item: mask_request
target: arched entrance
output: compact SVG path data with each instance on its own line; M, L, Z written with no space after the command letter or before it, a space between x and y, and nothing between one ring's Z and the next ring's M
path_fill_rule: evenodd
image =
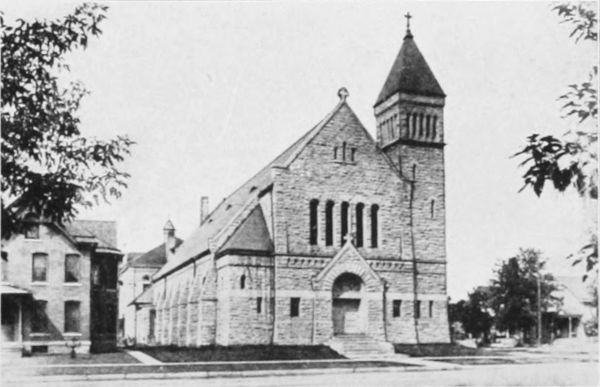
M333 284L332 291L332 314L334 335L364 333L365 329L365 324L364 311L366 307L363 297L364 288L362 279L357 275L350 273L344 273L337 277Z

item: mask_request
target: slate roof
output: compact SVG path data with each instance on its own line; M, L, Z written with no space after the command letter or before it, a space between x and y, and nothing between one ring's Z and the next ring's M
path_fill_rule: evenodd
M64 225L64 227L68 234L77 241L82 242L97 243L97 249L111 250L112 251L119 252L117 245L117 238L116 221L79 220L75 220Z
M350 109L345 100L341 99L332 111L328 114L315 126L307 132L266 166L225 199L211 212L207 218L181 245L177 250L173 258L153 276L156 281L186 262L199 256L210 253L209 240L224 232L236 217L242 215L241 211L253 200L257 199L260 192L272 185L271 168L276 166L287 167L319 132L340 110L344 106ZM239 247L242 241L251 241L255 244L256 235L240 236L236 232L230 238L235 236L235 246ZM222 246L218 246L217 250L223 251ZM261 244L261 249L267 246ZM246 217L254 213L250 212ZM249 231L251 228L243 228ZM255 222L256 218L250 221Z
M162 267L167 261L165 243L163 243L144 253L134 257L127 263L127 267ZM179 247L184 241L179 238L175 238L175 248Z
M220 249L218 253L230 250L241 250L259 252L273 252L273 246L261 206L257 205L240 226L236 229L234 233Z
M446 96L423 56L414 41L412 34L409 32L405 37L403 43L380 93L376 101L375 106L379 105L392 95L398 92L427 96L442 97Z

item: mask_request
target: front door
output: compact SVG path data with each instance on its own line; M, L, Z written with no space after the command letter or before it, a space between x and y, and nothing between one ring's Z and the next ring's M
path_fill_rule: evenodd
M6 342L19 341L19 305L13 300L7 297L2 297L1 314L1 319L2 341Z
M343 334L362 333L362 327L360 315L360 299L333 299L333 308L332 313L334 329L334 334Z

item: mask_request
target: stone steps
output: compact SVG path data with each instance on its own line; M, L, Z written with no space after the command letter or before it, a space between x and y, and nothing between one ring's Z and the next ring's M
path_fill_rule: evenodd
M337 352L348 358L362 358L375 357L379 358L383 356L394 354L394 349L392 344L384 341L379 341L365 334L348 334L344 335L335 335L328 343L328 345Z

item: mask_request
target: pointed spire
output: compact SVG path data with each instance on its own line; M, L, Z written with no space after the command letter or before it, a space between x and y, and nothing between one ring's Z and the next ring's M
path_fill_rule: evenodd
M173 224L169 218L163 228L164 231L174 231L175 229Z
M408 12L405 16L407 20L407 29L402 46L394 62L375 104L377 106L396 93L401 92L415 95L439 97L446 97L442 89L417 46L410 30L410 22L411 16Z

